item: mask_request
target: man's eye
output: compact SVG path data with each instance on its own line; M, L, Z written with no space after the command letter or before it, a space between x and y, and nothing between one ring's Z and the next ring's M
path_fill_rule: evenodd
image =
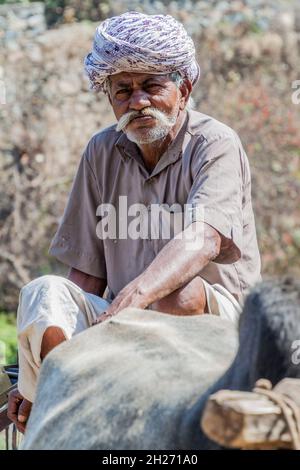
M118 90L116 93L116 96L119 97L126 95L127 95L131 92L130 91L129 89L120 89L122 90Z
M156 84L151 84L147 85L146 89L149 89L153 91L154 90L158 90L162 87L160 85Z

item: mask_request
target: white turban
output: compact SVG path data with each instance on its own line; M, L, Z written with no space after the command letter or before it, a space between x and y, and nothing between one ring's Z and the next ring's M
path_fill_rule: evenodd
M92 52L87 55L84 62L86 71L89 77L92 89L105 91L105 82L110 75L127 72L162 74L179 72L181 76L190 80L194 86L200 76L200 68L195 58L195 49L193 41L188 35L182 24L175 20L172 16L156 15L148 15L137 12L129 12L106 20L97 27L94 39Z

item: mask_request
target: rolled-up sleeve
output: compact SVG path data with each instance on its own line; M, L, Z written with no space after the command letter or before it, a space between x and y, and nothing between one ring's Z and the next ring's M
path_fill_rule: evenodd
M101 201L99 188L96 177L89 161L91 145L88 145L81 159L79 166L61 222L49 248L49 253L68 266L75 268L85 273L104 279L107 277L103 241L97 237L96 230L97 223L96 210Z
M195 221L203 221L218 231L222 238L220 254L214 261L219 263L230 264L241 258L243 229L243 214L242 210L243 190L243 182L241 166L241 153L237 142L232 135L220 135L205 142L196 149L193 164L193 183L187 199L188 209L187 225Z

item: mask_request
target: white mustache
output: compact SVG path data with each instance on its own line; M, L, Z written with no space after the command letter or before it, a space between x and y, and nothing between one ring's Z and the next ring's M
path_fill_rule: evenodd
M155 108L146 108L141 111L132 111L127 113L120 118L117 125L116 130L116 131L120 131L124 129L134 118L139 117L146 116L150 116L158 120L162 125L166 125L167 126L171 124L172 125L174 118L169 116Z

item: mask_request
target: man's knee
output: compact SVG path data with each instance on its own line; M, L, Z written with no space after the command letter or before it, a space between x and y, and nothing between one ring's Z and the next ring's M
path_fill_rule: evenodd
M50 289L54 288L55 290L60 289L66 289L66 278L61 276L51 275L45 275L37 278L29 282L29 283L22 287L21 292L21 296L28 295L33 293L35 294L39 291L46 289Z
M151 308L164 312L178 314L199 314L207 312L207 302L204 284L200 276L197 276L184 286L176 290L162 299L152 304Z
M59 276L51 275L44 275L33 280L24 286L22 288L20 292L19 304L17 316L18 320L18 327L21 329L35 321L36 316L39 316L42 311L43 316L48 306L53 304L52 299L62 298L63 296L68 295L68 288L66 283L67 279Z
M177 295L178 299L178 303L188 311L195 314L200 313L205 313L207 304L206 299L206 294L203 281L200 276L197 276L188 283L180 289Z

